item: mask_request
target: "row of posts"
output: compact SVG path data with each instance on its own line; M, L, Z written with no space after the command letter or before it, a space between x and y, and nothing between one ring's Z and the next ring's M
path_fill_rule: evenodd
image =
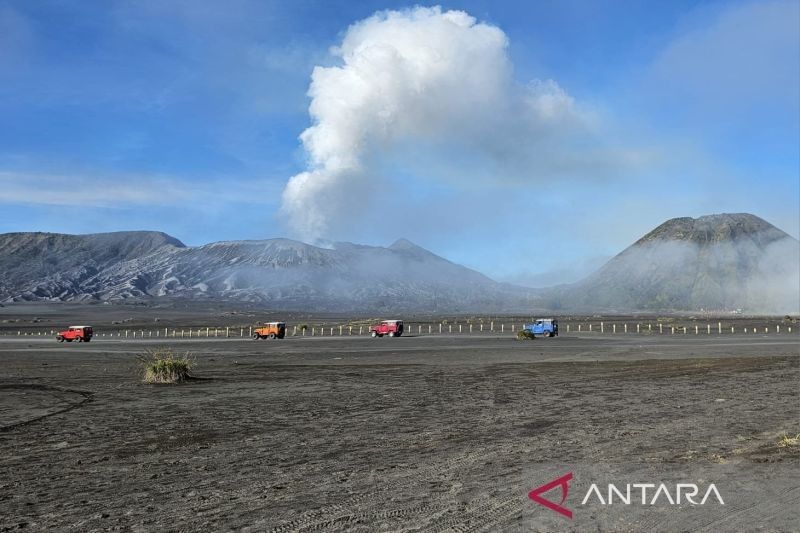
M244 327L204 328L181 330L167 328L154 330L127 330L108 333L96 333L94 337L142 338L189 338L244 337L246 331L249 338L253 332L252 326L245 329ZM293 327L292 336L334 336L338 330L338 336L349 335L364 335L369 329L359 325L356 334L354 326L340 326ZM727 331L719 321L714 328L710 323L704 328L698 325L690 326L666 326L662 323L657 324L658 334L686 334L692 332L696 335L703 333L710 335L714 331L719 334ZM407 333L413 334L454 333L454 325L457 333L465 333L464 324L447 324L439 323L437 328L430 324L425 325L419 324L414 332L414 326L408 325ZM604 333L609 330L605 322L599 322L599 328L590 323L586 329L583 324L578 324L576 329L571 329L571 324L566 324L565 333L577 332ZM743 333L770 333L770 326L758 327L742 327ZM506 333L506 324L499 324L499 330L495 330L495 324L492 320L488 327L489 332ZM642 324L636 323L636 333L640 334L644 331L651 334L654 329L651 323L645 329ZM479 323L477 329L473 323L467 324L469 334L475 331L484 332L484 323ZM16 336L37 336L48 335L46 332L23 332L19 330ZM618 334L618 324L612 323L610 333ZM509 331L513 333L522 327L511 323ZM623 324L620 332L629 333L628 324ZM781 325L774 325L774 332L781 334ZM736 326L730 326L730 333L736 333ZM793 327L787 326L786 332L791 333ZM55 335L56 331L50 330L49 336Z

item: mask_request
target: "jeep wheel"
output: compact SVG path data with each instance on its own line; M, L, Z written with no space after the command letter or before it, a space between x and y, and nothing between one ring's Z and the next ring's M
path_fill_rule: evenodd
M269 335L269 339L272 340L273 340L277 337L276 336L274 333L270 333Z
M256 340L260 339L260 335L257 333L256 333L252 335L252 337L255 341Z
M59 342L64 342L64 337L60 335L56 337L56 340Z
M376 337L378 336L377 332L373 331L371 333L371 337L375 338Z
M395 335L395 333L393 332L389 332L388 335L390 337L394 337Z

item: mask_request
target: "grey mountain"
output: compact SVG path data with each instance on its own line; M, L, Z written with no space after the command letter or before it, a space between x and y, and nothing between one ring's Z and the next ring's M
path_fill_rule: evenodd
M527 309L534 303L533 291L497 283L479 273L446 260L404 239L384 248L343 243L324 248L286 239L221 242L190 248L165 234L151 232L128 232L85 235L68 235L37 233L0 234L0 269L4 274L0 287L0 301L60 300L65 301L140 299L158 297L200 300L221 298L261 303L286 309L449 311Z
M402 238L387 248L339 242L324 248L286 239L220 242L189 248L178 240L159 232L128 232L81 235L38 233L8 233L0 236L0 301L109 301L146 299L231 300L261 303L271 307L292 310L456 312L524 312L545 308L564 311L657 311L734 310L775 313L796 312L800 306L800 242L760 218L747 214L722 214L696 218L678 218L667 221L637 241L583 281L537 291L498 283L475 271L452 263Z
M796 312L800 306L800 243L791 236L762 219L750 214L720 214L691 218L675 218L663 223L616 256L595 273L577 283L545 290L545 304L557 309L612 310L616 311L641 310L703 310L726 311L738 309L755 313L773 313Z

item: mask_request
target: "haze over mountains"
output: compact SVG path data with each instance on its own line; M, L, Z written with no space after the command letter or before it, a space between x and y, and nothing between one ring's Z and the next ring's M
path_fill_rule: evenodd
M547 306L557 309L589 308L620 310L707 310L724 311L740 309L753 313L781 313L796 312L800 306L800 242L762 219L750 214L720 214L695 218L676 218L663 223L609 261L595 273L576 283L546 290Z
M123 232L80 236L36 233L0 234L0 270L6 273L0 284L0 300L50 300L73 301L165 297L204 300L221 298L263 303L275 308L329 310L411 310L418 311L501 310L511 306L517 310L533 306L533 292L498 283L477 272L450 262L402 238L387 248L340 243L324 248L286 239L220 242L189 248L172 237L156 232Z
M0 301L112 301L130 299L176 298L198 300L224 299L262 303L276 309L342 311L484 312L521 312L545 308L562 311L595 310L618 311L707 310L776 313L796 312L800 304L800 242L758 217L742 213L668 220L608 262L598 272L575 284L537 290L498 283L475 271L452 263L402 238L387 248L343 243L324 248L286 239L220 242L191 248L160 232L125 232L85 235L37 233L0 234Z

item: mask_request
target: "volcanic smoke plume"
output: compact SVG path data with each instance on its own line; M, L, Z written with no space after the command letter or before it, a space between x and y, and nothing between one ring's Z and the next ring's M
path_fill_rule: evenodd
M508 39L501 29L478 21L464 12L418 7L409 10L380 12L349 27L340 45L331 52L342 61L339 66L314 68L309 93L312 124L300 137L308 157L308 169L290 179L283 193L282 210L292 231L307 239L329 236L344 219L357 215L369 200L380 199L381 184L385 184L387 160L393 169L425 175L425 180L445 180L429 165L414 170L415 162L447 159L448 164L470 166L454 174L461 180L505 179L520 173L549 175L571 170L565 147L586 125L571 97L553 80L535 80L525 85L515 82L507 52ZM582 160L593 159L584 149Z

